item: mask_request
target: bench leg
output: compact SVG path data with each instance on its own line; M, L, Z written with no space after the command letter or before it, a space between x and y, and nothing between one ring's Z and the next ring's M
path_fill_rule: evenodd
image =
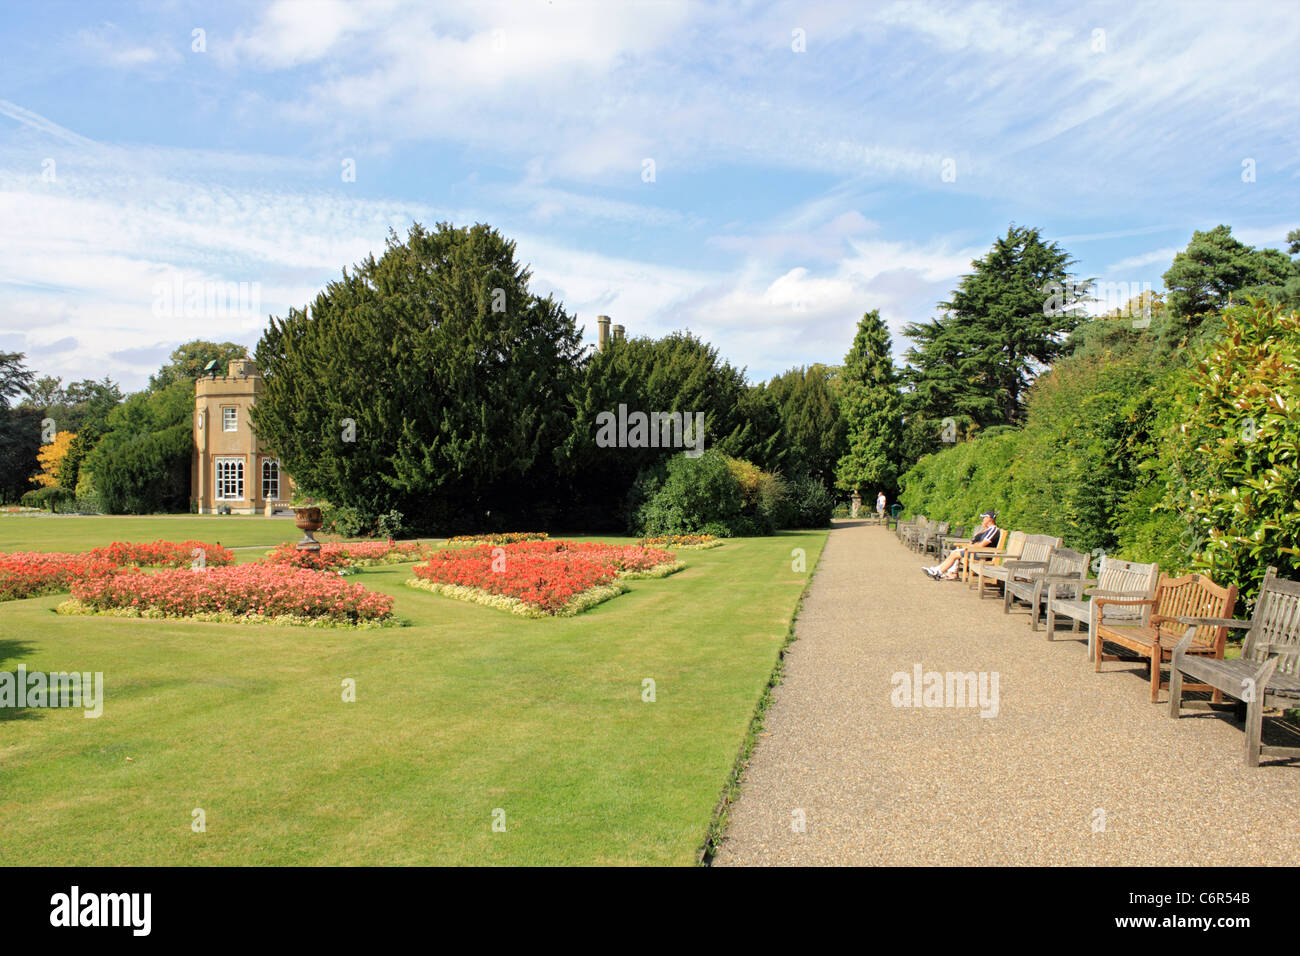
M1160 667L1162 656L1161 650L1157 647L1150 652L1150 699L1153 703L1158 702L1158 697L1161 683L1160 679L1161 673Z
M1049 599L1046 615L1046 636L1048 641L1052 641L1055 625L1055 616L1053 607Z
M1182 674L1178 667L1178 661L1171 660L1169 714L1170 718L1178 718L1180 713L1182 690Z
M1248 767L1258 767L1259 763L1262 738L1262 694L1257 693L1254 699L1247 704L1247 718L1245 728L1246 763Z

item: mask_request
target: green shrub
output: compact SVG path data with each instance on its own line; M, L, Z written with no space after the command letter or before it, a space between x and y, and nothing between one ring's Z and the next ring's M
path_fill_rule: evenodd
M823 528L828 526L837 506L835 495L819 480L808 476L800 476L788 481L783 520L777 526L783 528Z
M636 533L647 536L706 533L721 537L734 536L744 508L742 488L732 470L726 457L710 449L695 459L681 453L668 460L663 480L637 511Z
M66 489L59 486L50 486L30 491L22 495L20 502L23 506L47 509L56 514L60 507L72 504L75 500L74 494Z

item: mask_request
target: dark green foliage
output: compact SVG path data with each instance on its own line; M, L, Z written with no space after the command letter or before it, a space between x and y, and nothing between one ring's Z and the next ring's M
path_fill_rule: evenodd
M105 433L84 461L83 467L92 473L102 507L110 514L183 511L188 508L193 447L192 423L194 402L193 382L179 380L160 391L135 393L109 414Z
M757 386L774 408L777 416L776 428L773 432L773 451L766 456L744 456L767 469L789 475L812 475L825 485L834 483L836 465L847 450L847 424L842 413L837 370L820 364L792 369L773 379L765 386Z
M1290 305L1300 304L1295 297L1300 291L1300 268L1281 251L1270 249L1258 250L1234 238L1228 225L1220 225L1208 231L1195 231L1186 249L1178 253L1163 277L1168 291L1173 323L1171 330L1171 338L1178 343L1199 326L1202 316L1225 308L1233 296L1240 302L1249 294L1264 295Z
M841 412L845 425L847 449L836 465L836 483L841 489L869 494L882 489L892 498L899 477L902 439L902 400L892 359L889 332L877 309L864 314L839 377Z
M24 493L21 498L21 504L25 506L47 509L56 514L61 507L75 502L75 495L70 491L60 486L49 486Z
M325 289L308 310L293 310L283 319L273 318L256 351L266 388L252 412L253 426L301 488L374 518L397 509L416 530L482 530L486 524L511 523L555 497L555 449L563 444L572 424L567 402L576 377L580 341L573 321L555 301L528 292L529 272L515 261L515 245L484 224L460 229L441 223L431 232L416 223L403 242L393 233L381 258L370 256Z
M217 376L225 376L228 372L230 361L247 357L247 350L245 346L230 342L219 343L203 340L196 340L179 345L171 354L169 361L160 368L159 372L151 376L147 390L151 392L161 391L180 381L189 382L192 387L194 380L203 374L208 363L215 362L213 370Z
M14 400L23 395L28 395L36 384L35 374L25 367L23 353L0 353L0 502L13 502L29 489L31 478L40 470L37 458L40 446L42 413L37 409L13 406Z
M814 477L802 476L790 480L787 484L784 510L778 524L778 528L823 528L829 526L831 516L836 506L835 497L821 481Z
M952 418L961 434L996 424L1016 424L1024 421L1026 396L1033 378L1065 351L1065 336L1078 324L1082 314L1069 269L1074 260L1055 243L1043 241L1039 230L1012 226L985 257L973 263L974 271L962 279L950 302L940 304L945 314L929 322L908 324L906 334L915 344L905 353L910 366L903 375L908 388L906 411L909 420L924 424L908 439L911 449L922 444L932 430L931 447L937 447L943 419Z
M704 414L704 445L729 455L769 453L774 443L770 431L777 426L774 409L746 385L743 372L720 360L717 350L689 333L675 333L657 340L643 337L611 342L606 351L593 353L586 361L571 393L572 422L566 441L555 453L569 489L569 520L577 526L608 530L626 524L619 518L624 495L639 475L682 449L676 448L601 447L597 444L598 418L603 412L617 415L620 404L632 411L669 413Z
M725 456L714 450L708 450L695 459L684 454L672 456L667 462L663 479L638 511L636 532L651 536L670 534L711 534L721 537L730 537L738 533L738 527L748 524L743 515L744 505L741 486L731 469Z
M1223 584L1235 583L1248 600L1256 593L1269 565L1276 565L1283 576L1295 577L1300 568L1300 415L1300 315L1255 298L1247 305L1226 310L1224 332L1199 350L1198 363L1187 373L1171 418L1181 423L1169 431L1159 460L1166 493L1159 508L1189 531L1194 566Z

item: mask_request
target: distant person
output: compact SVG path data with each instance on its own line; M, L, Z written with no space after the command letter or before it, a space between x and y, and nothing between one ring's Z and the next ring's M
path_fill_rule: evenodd
M960 562L968 550L995 550L1000 542L1001 531L995 524L996 512L990 510L983 513L981 527L975 534L967 546L954 549L942 564L922 568L923 572L935 580L958 580L958 575L955 566Z
M886 504L886 498L883 491L879 491L876 500L876 510L879 520L883 521Z

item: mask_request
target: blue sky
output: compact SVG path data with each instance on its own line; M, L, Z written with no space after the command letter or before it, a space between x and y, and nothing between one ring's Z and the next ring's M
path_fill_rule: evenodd
M0 350L27 352L30 367L70 380L108 376L139 389L177 343L199 337L255 343L266 317L308 302L326 282L414 221L489 222L514 240L539 292L554 292L594 340L596 314L608 313L634 336L690 328L759 380L797 364L842 361L862 312L879 307L897 336L905 322L930 318L964 271L1012 223L1039 226L1078 259L1077 272L1108 282L1151 282L1152 288L1193 231L1226 222L1247 243L1278 247L1300 220L1300 3L804 3L426 2L30 3L7 7L0 75ZM169 306L163 290L204 288L246 282L242 308Z

